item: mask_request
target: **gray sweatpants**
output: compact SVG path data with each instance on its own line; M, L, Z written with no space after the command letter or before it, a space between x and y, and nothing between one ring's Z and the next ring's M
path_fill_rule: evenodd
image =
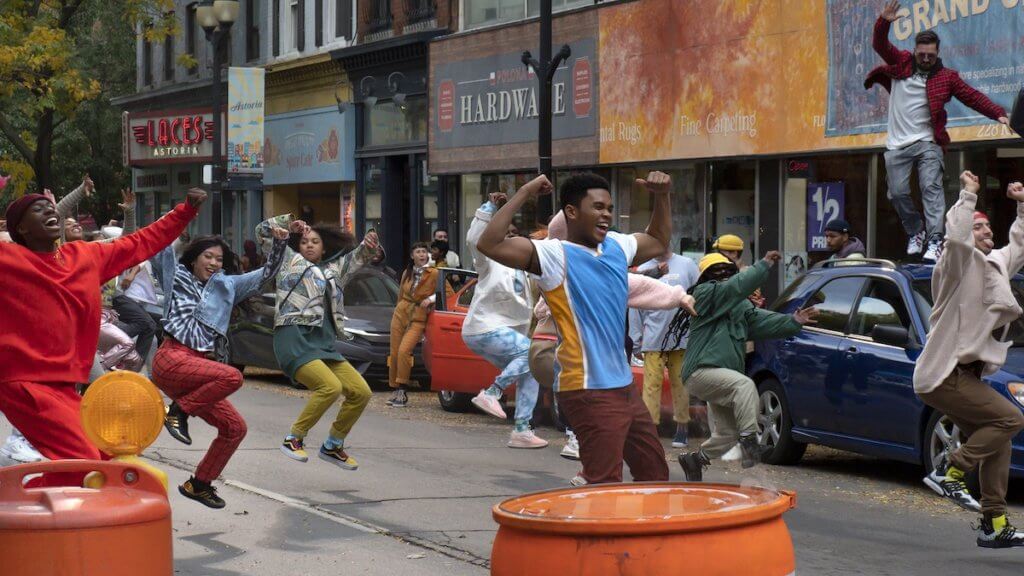
M946 210L943 184L944 162L942 148L933 142L927 141L919 141L900 149L886 151L884 155L888 187L888 197L899 217L908 236L912 236L926 229L928 237L944 235L944 217ZM925 215L924 223L911 197L910 178L915 162L918 169L918 175Z
M741 434L756 433L757 424L758 395L755 383L742 373L723 368L701 368L694 372L686 381L690 394L707 402L710 418L714 422L711 437L702 444L701 448L710 459L719 458L731 449L738 441Z

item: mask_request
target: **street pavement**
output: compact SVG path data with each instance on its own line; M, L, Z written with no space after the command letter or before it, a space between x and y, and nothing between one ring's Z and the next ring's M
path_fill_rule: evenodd
M357 471L344 471L316 458L316 449L330 428L331 413L310 433L307 443L311 460L303 465L281 454L278 446L308 394L288 387L279 376L247 376L246 386L231 399L248 421L249 435L226 469L219 490L228 507L214 511L181 497L172 487L176 574L201 576L378 574L427 575L487 574L490 548L497 528L489 513L494 503L526 492L564 487L579 465L558 456L564 436L549 427L537 432L553 443L543 450L514 450L504 447L511 425L482 414L448 414L441 410L433 393L413 393L408 409L388 409L386 392L377 392L346 444L361 466ZM920 483L921 471L912 466L813 447L798 467L760 466L745 472L735 463L714 463L705 479L797 491L798 507L785 515L796 550L798 575L868 575L1019 574L1024 573L1024 549L993 551L976 548L970 524L978 518L935 496ZM185 447L165 434L145 453L178 484L186 479L214 436L212 428L195 418L189 423L194 445ZM1011 518L1024 522L1024 484L1011 483ZM672 480L684 479L667 440Z

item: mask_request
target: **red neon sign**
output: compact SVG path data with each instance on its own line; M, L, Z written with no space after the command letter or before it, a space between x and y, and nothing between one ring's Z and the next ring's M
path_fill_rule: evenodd
M203 116L179 116L154 120L148 120L144 124L133 126L132 131L136 143L144 146L155 147L161 147L191 145L197 145L213 138L213 120L204 121Z

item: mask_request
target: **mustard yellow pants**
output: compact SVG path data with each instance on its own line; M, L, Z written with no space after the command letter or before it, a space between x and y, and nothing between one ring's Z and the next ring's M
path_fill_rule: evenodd
M644 352L644 374L643 401L650 412L656 426L660 423L662 389L665 371L667 368L670 383L673 402L673 419L678 424L686 424L690 421L689 408L689 395L682 379L682 371L686 350L678 350L667 352Z
M413 320L418 305L401 299L396 307L392 319L390 333L390 355L388 359L389 373L389 387L394 388L411 384L410 376L414 363L414 354L415 348L422 338L425 331L425 322Z
M331 436L337 439L344 439L362 414L371 398L371 390L361 374L348 361L315 360L300 367L294 378L313 392L301 414L292 427L291 434L303 439L308 432L322 417L341 395L345 397L330 432Z

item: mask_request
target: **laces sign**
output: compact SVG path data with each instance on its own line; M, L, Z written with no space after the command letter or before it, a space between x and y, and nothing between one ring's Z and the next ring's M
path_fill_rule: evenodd
M829 252L825 237L825 228L829 222L838 219L844 219L845 195L845 186L843 182L835 182L815 183L808 183L807 192L807 252Z
M141 114L129 114L127 121L123 127L127 132L127 162L133 165L162 164L203 161L212 157L213 147L213 116L208 110L183 110Z

